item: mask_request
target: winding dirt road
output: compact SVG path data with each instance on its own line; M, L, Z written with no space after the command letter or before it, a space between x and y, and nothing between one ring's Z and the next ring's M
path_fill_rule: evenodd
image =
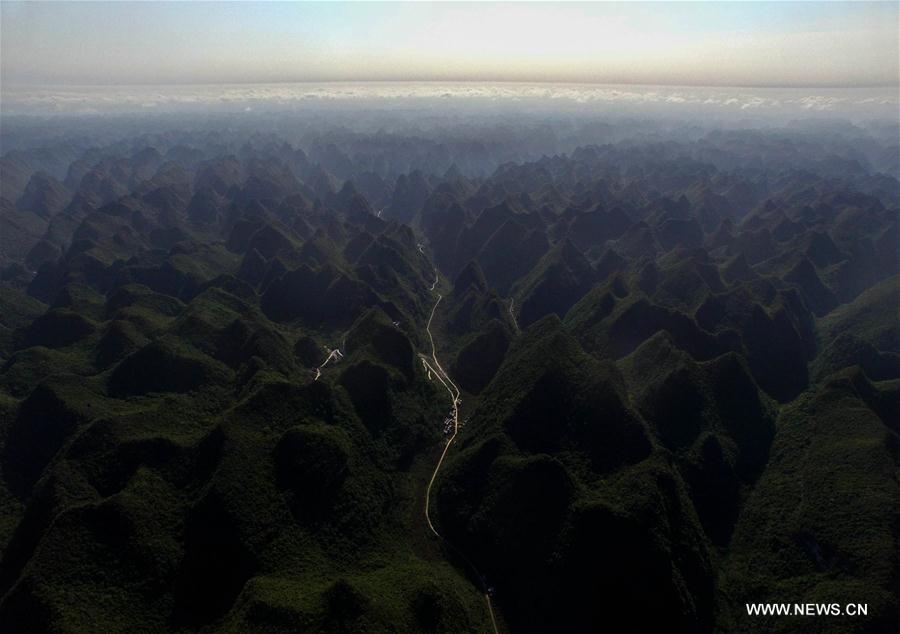
M426 326L426 330L431 346L431 358L420 353L419 357L427 371L435 376L449 393L451 400L452 433L446 443L429 481L426 491L424 512L428 526L432 533L463 560L475 574L480 583L489 614L494 633L499 634L488 587L483 576L467 556L438 532L433 523L430 516L430 499L432 487L443 465L445 457L458 434L460 426L459 421L460 390L441 365L436 355L436 348L431 328L432 322L438 306L444 296L435 290L439 280L437 271L435 268L435 281L432 285L430 290L436 294L437 298L433 306ZM423 247L419 244L419 250L424 254Z
M332 360L336 361L343 358L343 354L340 349L335 348L335 349L330 350L329 354L325 360L321 365L316 368L316 374L313 380L314 382L318 380L321 376L321 369L325 367Z

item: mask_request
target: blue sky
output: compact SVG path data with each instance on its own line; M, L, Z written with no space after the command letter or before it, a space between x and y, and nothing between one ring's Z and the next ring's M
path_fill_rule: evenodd
M777 86L804 85L833 86L898 85L898 6L896 2L702 3L416 3L131 3L22 3L0 2L0 67L4 84L139 84L378 80L544 81Z

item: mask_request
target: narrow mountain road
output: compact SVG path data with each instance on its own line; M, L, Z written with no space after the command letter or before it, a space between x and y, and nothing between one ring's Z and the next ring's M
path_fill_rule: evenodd
M329 362L333 360L336 362L341 359L344 355L339 348L335 348L330 350L328 355L323 363L318 366L315 370L316 374L313 380L314 382L318 380L321 376L321 371ZM343 341L342 344L343 347Z
M483 576L473 563L464 553L445 538L440 533L435 527L430 516L430 506L431 492L435 481L443 465L446 456L450 448L456 439L460 428L459 418L460 390L440 364L436 354L436 348L431 328L437 308L444 296L435 290L439 280L437 269L435 267L435 281L432 285L430 290L435 293L437 298L433 306L426 326L426 330L431 346L431 352L430 361L428 356L420 353L420 358L429 375L434 375L446 389L451 399L450 419L452 432L447 441L432 474L426 489L424 510L427 523L429 528L433 534L466 563L479 580L490 618L494 633L499 634L490 595L490 591ZM424 254L423 247L419 244L419 250Z

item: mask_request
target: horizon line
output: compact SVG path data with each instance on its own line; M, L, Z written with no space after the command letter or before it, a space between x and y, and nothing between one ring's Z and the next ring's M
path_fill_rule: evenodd
M868 83L836 84L812 82L808 83L715 83L693 82L659 82L580 80L526 79L450 79L438 78L416 79L372 78L286 79L263 81L254 80L232 81L183 81L161 82L61 82L39 83L26 82L18 83L0 78L0 93L7 92L7 88L104 88L157 87L222 86L249 86L311 84L486 84L598 86L721 88L753 88L772 89L809 88L832 89L896 89L900 93L900 80L896 83Z

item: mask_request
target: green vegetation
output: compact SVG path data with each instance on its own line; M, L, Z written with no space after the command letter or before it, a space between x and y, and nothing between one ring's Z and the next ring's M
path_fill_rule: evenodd
M289 126L258 134L255 114L229 120L228 131L127 132L118 142L72 140L63 165L47 165L50 150L13 150L0 159L16 200L0 199L4 215L0 280L0 630L15 632L491 632L490 604L503 632L886 632L898 630L900 342L898 338L897 179L887 173L893 156L855 124L804 135L773 130L640 130L632 141L603 124L604 143L516 164L491 137L428 144L386 128L368 136L349 123L333 138L309 128L310 154L286 141ZM856 619L749 618L743 605L757 603L867 603L870 615ZM536 147L555 124L541 122L522 136ZM455 405L436 372L439 365L461 393ZM584 129L574 118L559 142ZM471 159L450 168L453 155Z

